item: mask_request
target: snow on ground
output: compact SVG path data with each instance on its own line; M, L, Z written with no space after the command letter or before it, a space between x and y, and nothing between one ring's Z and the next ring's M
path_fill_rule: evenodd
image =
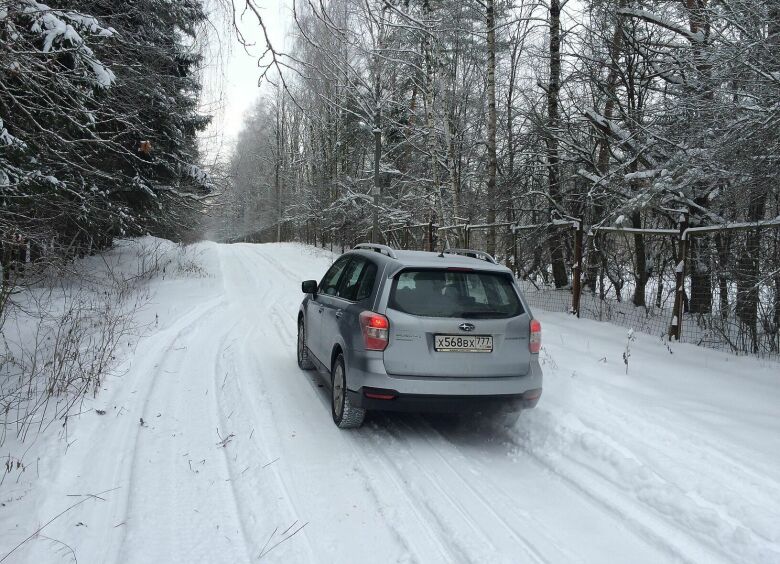
M537 311L544 328L545 391L537 409L525 413L511 430L444 417L374 414L358 432L339 431L330 420L328 393L312 374L298 370L295 359L295 321L302 279L320 278L334 257L330 253L296 244L262 245L202 243L194 251L203 270L192 266L152 282L152 301L140 314L152 333L127 351L126 361L86 408L107 410L103 417L88 409L69 425L67 443L50 433L35 443L24 459L38 459L23 473L9 475L0 488L0 557L67 508L6 560L10 562L127 562L635 562L780 562L780 371L777 364L662 341L610 325Z

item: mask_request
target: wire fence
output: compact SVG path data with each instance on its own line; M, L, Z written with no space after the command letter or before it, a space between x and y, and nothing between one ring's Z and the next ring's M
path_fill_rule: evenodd
M780 358L780 218L765 221L690 228L684 214L677 228L659 227L643 228L599 227L585 228L579 219L561 218L546 222L471 224L465 221L443 226L434 221L382 225L382 242L399 249L430 250L456 246L489 252L514 271L531 307L548 311L570 313L577 316L607 322L655 336L736 353ZM241 238L251 242L297 240L342 252L371 238L371 230L364 225L347 224L317 229L312 225L287 222Z

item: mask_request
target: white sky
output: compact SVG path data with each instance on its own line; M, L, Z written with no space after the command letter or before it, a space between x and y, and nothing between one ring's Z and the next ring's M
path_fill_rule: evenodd
M205 112L214 116L210 127L201 136L201 145L207 162L227 159L232 151L237 135L242 126L244 114L249 111L260 94L268 89L268 84L259 89L258 81L261 71L258 65L258 59L264 50L265 43L261 29L254 12L236 13L237 22L246 42L255 44L245 49L241 44L232 28L231 16L221 4L231 0L207 0L206 4L210 9L211 28L208 48L204 60L204 88L202 100ZM286 35L292 21L292 0L254 0L262 9L261 13L272 43L277 50L283 50L286 45ZM243 0L232 0L238 8L243 7Z

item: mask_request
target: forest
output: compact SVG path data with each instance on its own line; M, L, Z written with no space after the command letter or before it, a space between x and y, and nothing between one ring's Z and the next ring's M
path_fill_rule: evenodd
M606 299L645 319L657 311L672 324L686 312L708 333L718 332L731 350L775 353L780 347L780 192L777 188L780 115L780 6L771 0L630 2L497 0L435 1L340 0L287 2L288 39L283 46L268 39L266 7L255 0L203 2L199 0L78 0L46 4L33 0L0 0L0 230L3 279L0 309L29 265L59 263L109 247L116 238L150 234L186 242L206 233L221 240L295 240L344 248L367 239L407 248L476 247L496 256L536 289L572 290L602 312ZM260 94L227 160L205 167L201 148L210 117L203 109L202 84L209 67L204 58L218 16L233 22L239 42L248 43L235 22L248 18L266 34L257 74ZM580 313L578 303L559 306Z
M476 247L495 255L536 286L567 289L579 268L585 292L650 310L664 307L706 317L699 324L716 325L734 350L777 350L780 321L780 194L777 188L780 110L780 7L773 1L749 0L728 3L704 0L634 2L490 0L395 2L364 0L333 0L329 2L294 2L291 46L284 53L269 43L263 71L276 90L259 101L245 123L230 164L231 189L220 212L228 218L224 238L265 241L295 239L344 247L367 239L409 248ZM675 297L675 277L684 262L682 293ZM585 231L578 261L576 229Z

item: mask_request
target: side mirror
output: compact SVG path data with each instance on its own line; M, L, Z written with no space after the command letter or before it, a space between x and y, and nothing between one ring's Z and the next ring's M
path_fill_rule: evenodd
M316 280L308 280L302 282L301 287L303 293L310 294L317 294L317 288L318 284Z

